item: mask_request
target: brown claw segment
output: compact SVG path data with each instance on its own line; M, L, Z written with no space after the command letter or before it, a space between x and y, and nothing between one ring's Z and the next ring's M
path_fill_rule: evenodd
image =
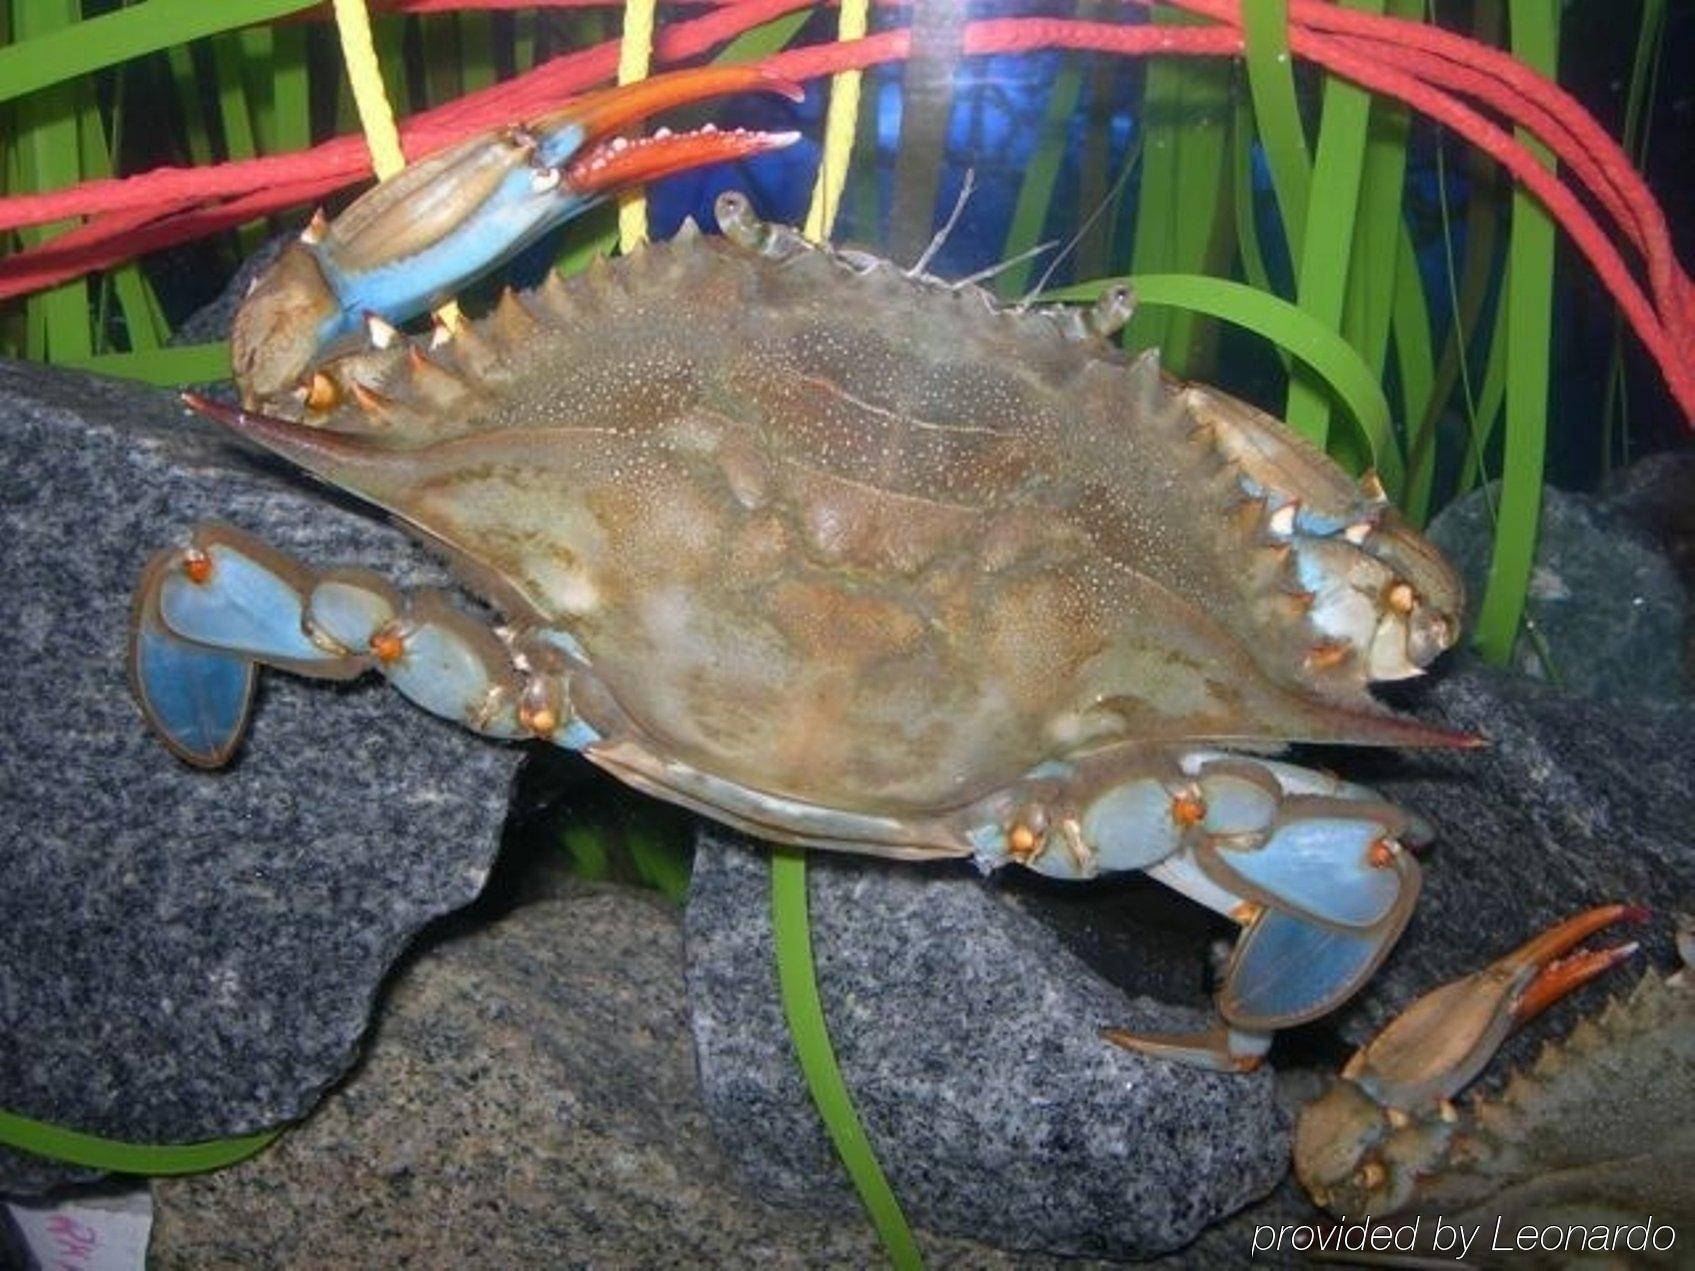
M1351 1059L1342 1073L1385 1105L1404 1109L1424 1107L1455 1094L1479 1073L1514 1027L1636 952L1634 943L1566 956L1586 938L1614 922L1641 922L1647 914L1638 907L1615 904L1592 908L1554 926L1486 968L1445 985L1417 1000Z

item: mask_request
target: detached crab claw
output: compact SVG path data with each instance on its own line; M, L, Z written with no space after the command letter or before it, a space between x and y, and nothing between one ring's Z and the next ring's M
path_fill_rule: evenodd
M249 405L302 388L309 366L364 330L369 321L400 323L443 302L461 285L617 191L676 172L782 148L798 134L712 129L627 138L621 132L666 108L733 93L770 90L798 100L803 92L796 84L750 67L724 66L681 71L589 95L531 123L494 130L423 159L363 195L331 223L320 214L257 283L237 315L232 335L233 368Z
M1451 982L1418 999L1351 1059L1334 1086L1302 1110L1294 1135L1294 1169L1316 1203L1338 1214L1393 1213L1415 1199L1420 1179L1435 1172L1449 1154L1462 1118L1450 1101L1482 1071L1511 1031L1559 999L1629 958L1638 948L1634 942L1596 950L1572 951L1591 934L1615 922L1645 920L1644 909L1617 904L1592 908L1558 924L1484 969Z

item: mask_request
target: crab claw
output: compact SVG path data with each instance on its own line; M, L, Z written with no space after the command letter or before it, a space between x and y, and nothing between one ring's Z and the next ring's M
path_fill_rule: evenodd
M1617 904L1593 908L1561 922L1486 968L1449 983L1419 998L1350 1060L1337 1083L1302 1110L1294 1135L1295 1173L1316 1202L1337 1213L1389 1213L1405 1206L1415 1196L1419 1179L1434 1172L1446 1155L1459 1115L1449 1101L1481 1072L1514 1027L1628 958L1638 949L1634 942L1596 950L1573 951L1586 937L1615 922L1645 920L1646 910Z
M1641 908L1616 904L1593 908L1559 923L1486 968L1445 985L1418 999L1351 1059L1342 1073L1388 1106L1410 1109L1455 1095L1480 1073L1512 1029L1553 1003L1631 956L1638 948L1634 942L1605 949L1571 952L1587 937L1612 923L1644 921L1647 915Z
M721 66L680 71L589 95L530 124L490 131L413 164L365 194L331 222L320 215L259 280L235 316L231 362L248 405L300 390L314 361L353 348L365 335L371 315L395 324L438 305L464 284L619 190L683 170L782 148L798 134L703 129L630 140L620 133L665 108L744 91L774 91L798 100L798 85L747 66Z

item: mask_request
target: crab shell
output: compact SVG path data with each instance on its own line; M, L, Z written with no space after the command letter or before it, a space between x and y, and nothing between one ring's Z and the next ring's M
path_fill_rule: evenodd
M1459 582L1392 510L1271 419L1222 393L1172 382L1148 355L1134 361L1050 315L997 310L977 288L950 288L779 237L756 250L686 230L675 241L502 304L488 321L426 351L404 341L340 361L336 409L310 417L317 434L253 427L252 435L422 530L513 623L569 630L629 735L602 762L661 787L671 762L798 801L917 823L1013 783L1040 763L1121 746L1204 742L1267 747L1295 740L1392 744L1432 738L1371 704L1366 681L1412 674L1458 630Z

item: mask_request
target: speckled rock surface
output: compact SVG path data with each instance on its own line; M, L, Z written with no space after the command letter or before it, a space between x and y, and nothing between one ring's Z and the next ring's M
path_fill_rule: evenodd
M1266 1076L1225 1076L1140 1058L1101 1041L1103 1025L1179 1030L1202 1022L1198 1014L1131 1000L1091 973L1036 921L1001 901L970 870L851 860L815 852L809 868L814 947L825 1013L846 1082L892 1184L912 1219L935 1231L972 1234L1006 1248L1109 1257L1145 1257L1186 1245L1203 1227L1269 1191L1287 1167L1287 1129ZM700 837L687 923L693 1027L705 1093L719 1140L753 1186L764 1194L847 1207L853 1204L796 1067L778 1000L769 917L769 874L763 850L716 829Z
M741 1190L713 1142L701 1103L690 1046L678 911L652 896L616 888L584 889L523 908L484 932L441 945L414 963L389 994L365 1064L314 1116L259 1159L217 1174L155 1183L156 1223L149 1263L159 1268L400 1266L453 1268L699 1266L842 1267L878 1264L876 1235L858 1212L812 1214L781 1207ZM1053 1266L1050 1260L1011 1259L984 1245L918 1234L928 1265L981 1268Z
M1603 499L1545 488L1537 553L1529 588L1528 611L1546 647L1551 672L1535 643L1521 635L1513 652L1513 665L1526 675L1583 695L1632 698L1688 694L1692 687L1683 670L1681 654L1687 601L1673 564L1628 517L1612 510ZM1493 538L1492 501L1500 498L1498 488L1475 491L1452 504L1432 521L1429 533L1464 575L1472 608L1482 594Z
M317 563L369 563L411 583L442 576L395 531L258 465L186 416L170 393L20 364L0 363L0 577L0 625L9 635L0 673L0 879L0 1107L92 1132L144 1141L185 1141L247 1131L300 1115L352 1061L379 980L419 927L477 894L495 852L518 751L486 743L410 707L377 682L340 689L267 674L250 738L232 769L208 776L175 761L146 730L125 684L124 651L131 589L149 555L202 517L221 516ZM0 1153L0 1190L27 1193L67 1174L34 1160Z

